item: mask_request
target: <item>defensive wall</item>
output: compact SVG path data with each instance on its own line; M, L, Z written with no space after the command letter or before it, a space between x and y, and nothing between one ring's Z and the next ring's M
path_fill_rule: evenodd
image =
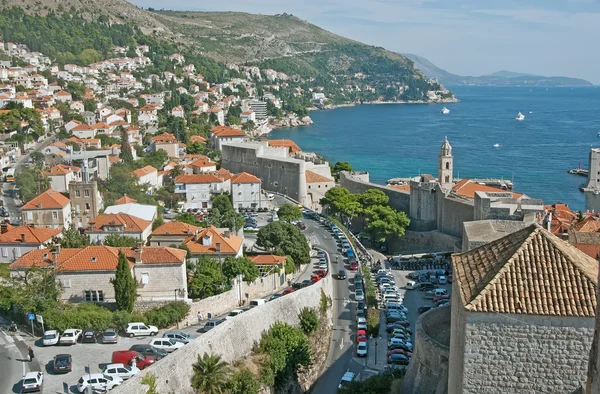
M388 245L391 251L400 251L404 254L417 253L426 253L439 252L456 251L460 251L460 239L443 233L438 231L418 232L406 230L405 235L398 239L394 237L388 240Z
M202 334L184 347L171 354L111 391L116 394L145 394L149 386L142 385L141 381L146 374L150 373L157 377L157 392L179 394L190 394L194 392L190 386L190 381L193 374L192 366L198 356L208 352L220 355L225 362L232 363L250 354L254 347L260 340L262 333L270 328L275 321L285 322L296 326L299 322L298 315L303 308L319 308L321 300L321 289L327 297L331 297L333 289L333 280L330 274L320 281L310 286L249 310L241 315L226 321L212 330Z
M387 186L370 183L368 173L358 173L354 174L343 171L340 174L339 182L341 186L347 189L352 193L362 193L369 189L376 189L380 190L388 196L390 206L398 210L409 213L410 209L410 193L392 188Z
M437 222L437 229L441 232L460 239L463 233L463 223L475 220L474 219L474 203L473 201L460 196L450 195L443 196L443 198L439 198L437 202L438 211Z
M447 306L430 310L419 317L415 326L415 349L400 391L401 394L446 394L448 390L448 368L450 337L450 330L451 308Z

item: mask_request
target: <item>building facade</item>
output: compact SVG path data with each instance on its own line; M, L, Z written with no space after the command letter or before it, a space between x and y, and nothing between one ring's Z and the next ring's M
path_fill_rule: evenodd
M45 249L47 244L51 243L54 237L60 237L61 230L48 228L23 226L13 227L5 223L0 225L0 263L12 263L23 255L32 250L39 249Z
M262 199L261 180L255 176L244 172L231 178L231 192L232 204L234 209L253 208L262 208L263 203Z
M69 199L60 193L49 189L33 199L21 207L23 224L29 226L38 226L61 229L69 227L72 223L71 208L71 204Z
M191 174L193 175L184 174L176 178L175 183L175 193L179 195L181 200L179 203L184 209L191 209L201 208L208 209L212 207L212 196L228 191L222 179L212 174Z

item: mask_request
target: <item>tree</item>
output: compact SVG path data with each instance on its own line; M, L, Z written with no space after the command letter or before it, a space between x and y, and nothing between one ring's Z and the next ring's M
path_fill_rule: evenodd
M322 205L327 205L331 207L335 213L346 215L350 218L354 217L361 211L362 207L356 195L349 192L348 189L341 187L333 187L326 192L324 197L321 201Z
M35 167L24 168L15 175L15 183L19 190L19 197L24 201L29 201L46 190L50 187L50 180L44 173L42 166L33 166Z
M6 312L10 311L22 316L26 313L40 313L47 310L54 309L58 306L58 299L63 290L60 284L56 279L55 270L35 267L26 270L24 274L14 277L11 281L0 287L0 308Z
M233 207L230 199L228 195L222 194L215 196L212 201L212 208L214 208L218 209L221 213L225 213L227 211L233 210Z
M206 219L207 225L213 225L217 227L225 227L233 229L236 231L242 227L244 223L244 217L234 211L231 201L228 195L222 194L213 198L212 207L208 212Z
M118 247L134 247L138 243L138 239L124 235L113 233L106 236L104 240L103 244L107 246Z
M118 258L118 265L116 271L115 278L111 280L115 293L115 298L118 309L130 312L132 312L134 307L136 295L136 281L131 272L127 258L122 251L119 251Z
M60 238L55 238L55 243L57 243L63 248L82 248L91 244L89 236L81 233L72 223L68 228L63 228L62 233Z
M278 217L282 220L289 222L298 220L302 218L302 213L300 209L297 205L286 203L280 207L277 213Z
M30 154L31 161L35 164L38 165L43 165L44 161L44 154L40 152L35 151Z
M201 226L202 224L193 213L189 212L185 212L175 217L175 220L181 222L190 224L196 226Z
M223 278L221 274L221 264L215 259L203 257L196 262L194 270L188 278L188 291L191 298L197 298L201 299L219 294L223 288Z
M230 370L229 366L226 362L222 361L219 355L204 353L201 357L199 354L197 360L193 365L193 375L191 379L191 386L200 394L225 394Z
M243 280L248 283L252 282L258 278L260 274L259 270L253 262L248 258L244 256L238 257L228 256L223 263L222 269L224 277L229 281L238 276L238 275L242 275Z
M285 264L285 274L287 275L291 274L295 272L296 267L292 258L288 256L287 256Z
M353 170L349 162L343 161L342 162L338 161L339 162L336 162L333 168L334 175L335 174L339 174L339 172L344 171L353 172Z
M141 384L149 386L148 387L148 391L147 389L146 394L158 394L158 392L156 386L156 376L151 373L147 373L143 378L142 377Z
M119 156L125 164L129 165L133 164L134 161L130 143L129 142L127 131L121 126L119 127L121 134L121 151Z
M255 122L251 120L248 120L247 122L243 124L242 129L243 131L248 132L254 130L256 126Z
M340 389L339 394L389 394L394 377L387 374L378 374L380 375L375 375L363 381L359 381L355 380L347 383Z
M361 208L364 212L374 206L383 206L387 205L389 201L389 197L382 191L377 189L368 189L363 193L358 195L357 198L361 206Z
M186 152L189 154L201 154L206 151L206 149L204 145L198 141L194 141L192 142L187 144L186 148Z
M152 222L152 229L153 231L164 224L164 219L162 215L158 215L156 219Z
M410 224L410 220L407 215L403 212L398 211L388 206L377 205L369 208L365 212L365 226L363 231L370 236L372 242L384 242L388 236L392 235L398 237L398 238L404 235L406 227Z
M319 317L314 309L309 308L305 306L299 314L300 326L305 334L309 335L316 331L319 326Z
M228 388L227 392L230 394L257 394L260 392L261 384L257 377L247 368L243 368L236 372L235 372L228 383Z
M260 229L257 235L257 246L273 251L278 255L291 257L294 262L298 265L310 263L310 249L306 238L302 233L299 228L288 223L279 221L271 223Z

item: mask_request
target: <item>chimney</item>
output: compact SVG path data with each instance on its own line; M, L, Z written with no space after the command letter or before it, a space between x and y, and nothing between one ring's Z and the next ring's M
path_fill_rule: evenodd
M142 262L142 243L140 242L138 242L134 250L135 254L135 264L141 264Z
M60 255L61 251L61 245L59 244L55 244L54 247L54 249L57 255Z
M194 242L198 242L198 237L199 239L198 235L199 233L198 229L196 229L194 235Z
M551 231L552 214L551 211L548 216L547 229L547 231Z
M20 236L20 240L23 244L25 241L25 233L21 233Z
M226 238L230 238L230 232L229 230L225 230L224 233L224 237Z
M8 231L8 227L6 223L2 223L0 226L0 234L4 234Z

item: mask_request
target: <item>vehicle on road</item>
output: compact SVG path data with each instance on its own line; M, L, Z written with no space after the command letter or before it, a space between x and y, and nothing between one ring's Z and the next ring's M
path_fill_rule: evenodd
M289 288L285 289L282 293L282 295L285 295L293 293L295 290L292 288Z
M366 330L367 328L367 323L366 318L362 317L358 317L357 320L357 329L360 330Z
M55 374L62 373L67 373L72 371L72 358L70 354L59 354L54 357L53 362L53 371Z
M409 358L403 354L393 354L388 357L388 364L408 365L410 361L410 358Z
M239 315L245 311L241 309L233 309L235 310L230 311L228 315L227 314L226 319L230 319Z
M102 338L101 340L103 344L110 343L117 343L119 335L117 330L113 328L109 328L102 331Z
M57 345L59 341L59 334L57 330L49 330L44 332L43 338L42 342L44 346L50 346Z
M355 290L355 300L358 301L364 301L364 294L362 290Z
M447 279L446 276L442 276L444 275L440 276L439 275L438 282L440 285L445 284L447 283Z
M185 332L181 331L171 330L173 331L168 331L163 334L163 338L169 338L181 343L186 344L195 339L195 337ZM242 311L238 313L240 313L244 312L241 310L238 309L233 311ZM231 316L231 311L230 314Z
M112 378L116 377L121 379L126 380L136 375L140 370L136 367L131 366L122 364L121 362L117 364L110 364L106 365L103 371L104 376L108 376Z
M349 266L350 270L355 271L359 270L358 269L358 262L355 260L351 260L349 264Z
M351 372L348 369L348 371L344 373L343 377L342 377L339 386L338 384L338 389L340 389L345 385L353 381L355 377L355 374Z
M26 374L23 378L21 390L24 393L41 391L42 389L44 377L43 373L38 371L39 372L30 372Z
M366 357L368 352L367 346L367 342L359 342L357 346L357 356L360 357Z
M153 359L157 361L167 356L168 352L164 350L156 348L150 345L146 344L137 344L130 347L130 350L135 351L145 356L149 356L153 358Z
M421 314L430 310L434 306L430 305L423 305L418 308L418 313Z
M368 338L366 330L360 329L358 330L357 331L357 339L356 337L357 342L367 342L368 340Z
M81 377L78 382L77 389L79 393L84 393L90 386L94 390L110 390L119 385L124 381L117 377L112 377L106 376L100 373L94 373L92 374L88 374Z
M408 290L412 290L417 289L420 285L420 284L414 281L408 281L406 286L404 287Z
M429 291L435 289L437 286L435 284L428 282L421 282L419 288L422 291Z
M96 343L97 341L97 333L95 329L89 328L84 330L83 330L81 343Z
M76 329L66 329L61 335L59 340L59 344L62 345L73 345L77 343L82 334L82 330Z
M115 351L112 353L111 364L118 364L131 365L134 357L136 361L136 367L142 370L148 366L152 365L155 361L154 357L150 356L146 356L143 354L133 350L124 350L120 351Z
M321 276L314 274L312 274L310 278L311 282L314 283L315 283L321 280L322 278Z
M301 288L307 287L313 284L311 280L310 279L306 279L301 282Z
M203 329L204 332L207 332L212 329L219 325L225 321L225 319L212 319L208 321L207 321L204 326Z
M440 288L439 288L432 290L428 291L425 295L425 299L433 299L433 298L448 294L446 289Z
M276 299L281 298L283 294L275 293L277 294L273 294L269 299L269 301L272 301ZM296 284L295 282L292 286L292 289L294 289L294 285L296 285Z
M135 323L129 323L125 329L125 334L130 337L139 336L153 336L158 334L158 328L141 322Z
M249 302L250 307L255 307L263 305L267 302L265 299L254 299Z

